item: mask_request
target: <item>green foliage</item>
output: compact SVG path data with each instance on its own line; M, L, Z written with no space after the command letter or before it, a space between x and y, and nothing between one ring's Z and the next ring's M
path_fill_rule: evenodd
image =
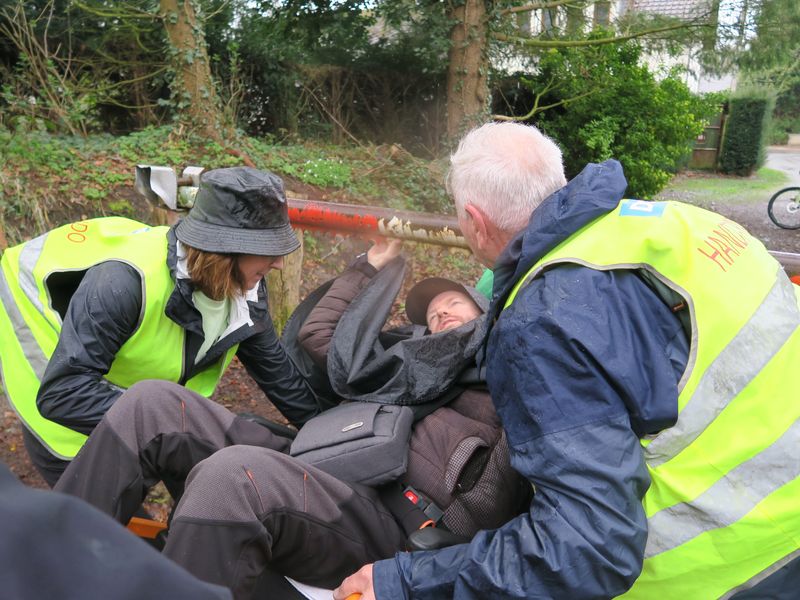
M14 75L5 82L11 85L4 99L13 114L31 115L31 110L19 112L24 106L14 100L37 99L37 118L51 130L86 133L101 130L141 127L159 120L165 111L155 110L159 98L168 98L164 78L167 47L163 24L157 15L159 3L152 0L129 0L123 3L112 3L102 0L5 0L0 18L0 25L12 51L2 62L14 66ZM32 62L34 68L26 69L26 62Z
M774 96L764 91L744 91L732 97L729 101L729 113L726 123L720 153L719 168L724 173L747 176L764 163L764 145L769 131L769 122L774 104Z
M5 106L1 118L8 126L21 131L47 131L57 133L85 133L98 129L99 123L97 106L99 98L89 74L66 76L61 73L59 66L51 59L41 55L33 59L23 53L0 89L0 99ZM32 65L33 60L39 64Z
M303 230L303 243L304 251L315 253L318 245L319 244L317 236L306 230Z
M131 217L131 218L135 216L133 207L128 201L122 200L115 200L108 202L107 207L114 215Z
M243 7L240 24L235 33L242 64L252 65L251 78L245 92L240 113L240 126L251 135L276 134L287 140L298 135L340 142L350 138L347 134L376 142L398 142L428 149L437 147L442 124L442 109L449 27L443 3L406 0L372 3L367 11L363 2L353 0L313 2L290 0L277 6L273 3L254 3Z
M310 184L323 187L343 187L350 183L351 173L351 169L349 165L345 164L340 160L322 159L309 161L302 165L303 180Z
M788 142L788 133L800 133L800 61L798 64L798 82L789 86L777 95L775 108L773 112L773 117L770 124L768 139L770 144L784 144Z
M511 105L504 108L511 114L525 114L536 101L543 111L534 118L545 132L556 140L562 149L568 177L575 176L588 162L597 162L614 157L622 163L629 183L628 196L648 198L661 190L691 150L691 144L715 110L713 98L705 99L693 95L675 72L660 80L640 62L641 50L636 42L628 42L623 44L548 51L541 56L536 73L520 79L517 94L504 93ZM507 90L517 83L505 83Z
M315 186L341 188L345 187L351 183L351 166L340 159L331 159L318 157L305 159L298 162L287 160L279 156L266 159L271 168L304 183L310 184Z
M375 173L376 181L379 186L374 195L383 200L386 206L402 209L413 210L442 214L454 214L454 209L451 201L446 193L444 184L446 168L445 159L426 161L406 153L400 157L395 159L386 167ZM402 190L402 195L396 192Z
M415 157L397 145L352 147L307 143L290 144L247 138L247 151L259 167L271 170L305 184L340 190L342 199L347 202L433 212L451 212L452 208L444 190L444 168L441 162L432 162Z
M131 165L144 164L171 166L179 170L190 164L199 164L209 168L216 168L240 165L241 159L216 142L190 134L176 135L171 126L145 129L116 139L116 152Z
M788 143L789 133L800 133L800 116L774 116L770 123L767 140L769 145L782 145Z
M800 46L800 3L796 0L726 0L721 6L717 45L707 50L704 62L720 71L735 65L738 69L738 88L762 88L774 91L777 96L773 123L768 127L767 139L769 143L778 144L786 142L788 133L795 129L796 118L800 118L800 62L797 51Z
M83 188L82 195L86 198L90 200L99 200L103 198L107 195L107 190L99 189L95 187L87 187L89 186Z
M734 55L745 74L765 73L774 69L789 66L797 61L797 49L800 44L800 4L795 0L729 0L729 11L733 8L738 8L740 21L732 33L736 43L732 45L738 50ZM741 22L742 18L748 19L746 23ZM741 13L742 8L746 14Z
M79 161L78 148L82 144L64 144L64 138L49 135L43 132L12 132L8 130L0 129L0 146L4 148L2 153L4 165L8 168L16 168L27 171L53 171L66 173L78 167Z

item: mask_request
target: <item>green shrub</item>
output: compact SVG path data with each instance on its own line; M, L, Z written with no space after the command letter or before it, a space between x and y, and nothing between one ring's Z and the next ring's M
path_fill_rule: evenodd
M790 116L782 115L773 117L770 123L768 138L768 143L772 145L779 145L786 144L790 133L800 133L800 117L796 116Z
M634 41L623 44L553 50L544 53L538 62L536 74L517 78L501 92L506 99L517 90L510 112L524 115L538 100L538 106L550 107L532 118L542 130L556 140L562 149L568 177L573 177L588 163L614 158L622 163L629 184L627 194L632 197L650 198L661 190L691 152L692 143L707 121L718 109L715 99L693 95L676 72L660 80L640 62L641 49Z
M720 170L724 173L748 176L764 163L764 149L769 129L769 123L774 103L774 97L768 93L756 91L746 91L732 97L729 101L729 112L724 131L719 162Z

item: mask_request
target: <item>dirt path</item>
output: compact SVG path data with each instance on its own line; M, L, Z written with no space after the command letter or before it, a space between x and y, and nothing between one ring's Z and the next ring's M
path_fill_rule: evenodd
M788 230L779 228L772 223L767 215L766 204L766 199L763 204L738 204L733 202L711 207L710 208L743 225L756 237L762 241L769 250L796 253L800 252L800 230Z
M692 198L684 194L673 194L666 192L659 195L659 199L670 199L693 203L704 208L717 212L732 220L741 224L755 237L762 241L768 250L795 253L800 253L800 230L788 230L777 227L769 218L767 214L767 203L772 194L779 188L764 195L764 202L741 201L735 198L728 199L724 202L697 202Z
M797 186L800 185L800 146L770 146L767 152L766 167L786 173L789 179L789 185Z

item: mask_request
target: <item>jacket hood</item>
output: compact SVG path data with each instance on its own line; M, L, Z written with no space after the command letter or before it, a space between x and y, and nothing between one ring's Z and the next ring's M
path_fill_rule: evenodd
M498 259L494 267L494 283L490 315L496 315L515 283L540 259L552 249L581 228L614 209L623 197L627 186L621 164L615 160L609 160L599 164L589 164L565 186L550 196L533 211L527 227L510 242Z

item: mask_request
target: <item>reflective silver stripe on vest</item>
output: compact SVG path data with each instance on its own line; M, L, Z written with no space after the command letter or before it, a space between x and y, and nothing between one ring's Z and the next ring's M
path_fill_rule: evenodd
M782 568L790 563L794 560L800 557L800 550L797 550L777 561L772 565L762 571L746 582L730 590L720 597L720 600L728 600L740 592L754 587Z
M41 255L42 249L48 234L44 234L30 241L24 245L19 255L19 286L39 313L44 313L44 308L39 299L39 295L40 291L33 275L33 271Z
M39 380L42 379L48 360L37 342L19 310L7 282L4 271L0 270L0 300L13 326L24 355Z
M800 462L795 455L800 444L800 420L796 420L783 435L772 444L754 457L740 464L722 477L702 494L692 501L678 504L660 511L648 519L649 534L645 552L646 559L675 548L706 532L732 525L748 513L768 495L800 476Z
M645 449L645 455L648 465L654 468L672 459L699 437L703 432L741 391L751 382L782 347L800 324L800 313L792 284L783 272L779 270L775 283L764 300L746 324L716 358L703 375L696 389L680 414L676 425L657 435Z

